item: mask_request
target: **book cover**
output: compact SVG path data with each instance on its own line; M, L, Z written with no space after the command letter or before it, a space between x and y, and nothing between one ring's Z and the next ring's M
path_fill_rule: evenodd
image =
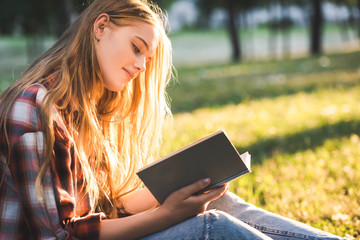
M251 158L250 154L246 152L240 155L222 129L188 145L139 170L139 171L136 173L161 205L169 194L183 187L191 184L201 179L209 177L212 183L201 192L209 190L251 171L250 164Z

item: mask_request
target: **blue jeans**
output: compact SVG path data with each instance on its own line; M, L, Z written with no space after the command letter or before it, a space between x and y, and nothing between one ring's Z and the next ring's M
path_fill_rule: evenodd
M189 219L162 231L143 238L141 240L162 240L166 239L177 240L196 240L243 239L255 240L260 239L291 240L307 239L308 240L326 240L345 239L317 229L302 223L271 213L247 203L233 193L229 192L219 199L210 203L205 213Z

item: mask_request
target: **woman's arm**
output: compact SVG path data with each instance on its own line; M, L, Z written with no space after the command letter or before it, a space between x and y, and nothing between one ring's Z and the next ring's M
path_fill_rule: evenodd
M146 211L153 209L159 205L159 204L155 198L148 189L149 188L144 188L130 193L124 196L118 201L117 206L119 208L124 208L126 212L133 214L137 214Z
M195 216L205 211L208 203L222 196L227 191L228 185L223 185L220 187L199 195L194 196L193 194L206 187L210 182L202 180L185 187L171 194L159 208L147 213L143 213L123 218L106 220L101 221L100 230L100 239L136 239L162 230L167 228L188 218Z

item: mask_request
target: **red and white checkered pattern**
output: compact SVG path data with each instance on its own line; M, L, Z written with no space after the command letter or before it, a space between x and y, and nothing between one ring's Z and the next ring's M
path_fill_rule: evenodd
M39 113L42 106L42 102L47 90L41 85L37 84L24 91L17 99L7 120L7 127L11 149L11 160L8 164L6 144L2 129L0 133L0 150L2 154L0 164L0 172L5 172L3 183L0 187L0 240L9 239L98 239L100 222L105 217L104 213L91 213L88 194L83 198L76 199L76 196L81 196L81 192L74 193L79 189L75 185L75 178L82 174L75 175L74 167L77 163L72 148L73 144L60 115L54 107L54 130L55 134L54 157L43 179L42 200L38 199L35 190L35 181L40 169L43 158L44 136L40 126ZM78 183L82 183L81 179L77 179Z

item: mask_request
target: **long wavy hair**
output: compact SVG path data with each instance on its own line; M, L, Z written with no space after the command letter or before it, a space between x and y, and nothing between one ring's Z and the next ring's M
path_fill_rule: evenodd
M68 108L71 99L72 110L68 114L71 120L68 125L69 130L76 129L78 134L74 139L75 150L82 174L84 192L89 193L91 199L93 211L103 211L110 217L116 217L116 210L113 204L115 200L139 187L140 182L135 173L139 168L152 161L160 143L163 124L167 117L171 116L166 93L166 87L172 75L171 45L166 33L166 17L157 6L144 0L94 0L68 28L53 46L30 66L21 77L8 88L0 97L1 106L0 129L4 129L4 134L8 148L8 161L11 161L10 156L11 147L9 143L6 120L17 97L26 89L32 85L38 83L45 75L54 74L56 80L46 95L43 110L40 117L44 135L45 160L37 177L36 184L37 195L41 194L41 181L53 157L54 135L53 117L51 113L51 107L55 105L60 110ZM102 74L95 51L95 37L93 31L93 25L98 16L103 13L108 14L111 22L118 26L129 26L135 21L151 24L159 30L161 35L155 54L147 64L146 71L140 74L123 88L122 92L113 92L104 88Z

